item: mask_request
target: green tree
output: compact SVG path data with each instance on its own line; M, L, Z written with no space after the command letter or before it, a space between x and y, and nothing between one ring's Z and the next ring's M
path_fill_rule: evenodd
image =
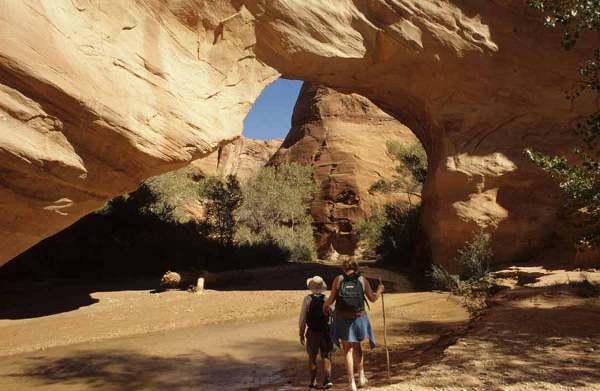
M258 243L272 241L290 251L290 259L295 260L313 260L316 254L312 225L312 218L309 212L309 203L317 189L316 185L312 177L312 168L293 163L285 163L275 167L265 167L254 177L247 180L243 187L244 200L237 214L240 227L237 237L241 243Z
M598 141L600 137L600 110L596 110L584 121L578 124L574 130L583 140L582 146L574 151L580 161L574 162L563 156L549 156L531 149L525 150L530 159L559 182L560 188L567 196L567 207L580 214L582 223L582 235L578 244L585 246L600 246L600 163L598 159L600 152ZM572 49L584 33L600 32L600 0L556 0L552 1L530 1L529 6L545 13L545 25L551 28L558 28L562 30L562 46L567 50ZM595 48L590 58L579 67L580 83L567 97L573 100L578 99L585 90L596 94L600 93L600 48Z
M372 209L369 218L360 220L357 225L357 229L361 241L366 245L366 256L379 256L385 261L393 261L399 259L408 260L412 252L416 240L419 224L421 206L411 207L395 204L387 204L383 208L376 206Z
M161 216L169 215L174 221L182 223L189 222L191 217L186 206L186 202L196 199L197 185L193 178L195 171L193 167L188 166L181 169L150 178L143 183L136 193L143 189L150 194L144 198L144 207L141 213L154 214Z
M239 182L235 175L229 175L224 182L213 178L205 182L199 191L203 203L206 209L206 219L213 234L220 244L224 247L231 247L236 233L237 225L235 215L236 211L243 202L243 196Z
M427 172L427 155L421 144L405 145L397 141L387 141L386 146L388 155L397 163L394 169L395 173L391 179L380 179L371 185L369 192L373 193L406 192L409 196L410 201L410 195L418 195L417 191L423 184L426 178Z
M370 212L369 217L358 222L357 226L360 239L365 246L367 256L378 256L382 259L388 261L399 259L408 260L414 248L419 224L421 208L419 204L414 205L411 201L411 196L420 196L420 190L426 178L427 172L427 154L420 143L409 145L403 144L397 141L387 141L386 146L387 152L396 164L394 168L394 173L391 179L381 179L372 184L369 190L370 193L379 193L402 192L407 194L409 202L408 206L392 203L374 207Z

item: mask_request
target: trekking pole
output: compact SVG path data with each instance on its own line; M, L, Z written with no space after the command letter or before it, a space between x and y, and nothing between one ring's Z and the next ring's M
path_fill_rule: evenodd
M391 379L390 363L390 359L388 346L387 341L387 331L386 318L385 309L384 294L382 291L381 295L382 309L383 322L384 334L384 343L386 354L386 358L387 370L388 380ZM382 281L380 277L379 280L380 286L382 283Z

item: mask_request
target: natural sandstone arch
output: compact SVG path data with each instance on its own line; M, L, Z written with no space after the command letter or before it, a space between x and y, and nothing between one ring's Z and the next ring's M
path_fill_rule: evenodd
M568 129L590 107L569 105L561 93L574 82L581 51L559 57L559 36L543 27L538 15L528 13L524 0L454 0L443 2L431 0L248 0L212 1L194 0L94 2L87 0L59 0L48 2L27 0L3 3L0 25L0 264L47 236L63 228L116 195L134 189L141 179L181 166L241 134L242 120L261 89L278 75L317 82L364 95L415 131L429 151L429 175L423 192L426 206L424 225L433 261L447 265L456 250L478 225L494 227L497 261L509 261L544 247L556 229L559 197L555 187L526 161L521 150L530 143L547 152L565 152L573 141Z

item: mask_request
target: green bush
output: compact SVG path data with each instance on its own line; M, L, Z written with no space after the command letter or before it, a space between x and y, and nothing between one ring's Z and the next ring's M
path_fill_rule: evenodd
M414 181L421 184L425 181L427 173L427 156L425 151L421 144L419 143L408 145L403 144L397 141L388 141L386 145L388 153L397 161L401 163L399 166L396 166L395 170L399 175L406 176L407 172L412 177Z
M193 167L188 166L181 169L163 174L146 180L135 193L139 196L139 192L143 192L145 198L140 198L139 203L141 213L152 214L167 217L179 223L185 223L191 221L191 216L186 208L187 204L195 200L198 184L194 176L195 172Z
M359 221L357 225L360 240L366 247L366 255L379 257L384 261L392 261L396 263L400 259L408 261L413 251L417 236L421 210L420 206L413 207L396 204L387 204L383 208L375 207L371 210L370 217Z
M260 170L256 176L247 180L242 187L244 199L237 213L239 229L235 239L242 244L258 244L272 241L286 251L290 261L312 261L316 259L316 249L312 224L312 219L308 207L317 187L312 177L312 168L293 163L286 163L275 167L266 167Z
M466 242L464 247L458 250L458 254L455 260L460 266L461 271L460 274L452 274L440 265L432 265L429 273L429 277L432 288L440 290L449 291L463 298L462 303L472 316L477 315L486 305L486 298L498 289L490 272L490 261L492 256L492 252L490 248L490 235L480 230L470 241Z
M394 168L395 173L391 179L381 179L372 184L368 191L372 193L386 193L402 191L410 193L417 191L424 182L427 174L427 155L421 144L406 145L396 141L388 141L386 144L387 152L397 164Z
M390 204L373 208L368 218L358 222L357 227L360 240L365 248L365 256L378 257L384 261L394 261L398 264L398 259L402 259L404 266L408 266L415 249L421 211L420 205L415 206L411 201L411 196L416 194L420 199L420 188L424 182L427 172L427 156L421 144L406 145L396 141L388 141L386 144L387 152L397 164L394 168L395 173L391 179L381 179L373 183L369 189L369 193L405 192L409 198L409 206L404 206L400 204ZM423 270L420 277L416 275L420 271L414 270L416 280L422 279Z
M359 220L357 223L357 231L359 236L359 240L365 249L364 254L365 257L373 258L377 257L380 248L383 241L382 233L383 231L383 227L387 224L387 220L383 210L380 206L375 205L371 210L368 218Z
M458 275L450 274L444 267L433 264L431 267L430 276L432 288L438 290L454 292L459 288L460 283L460 279Z
M490 235L481 230L474 238L466 243L464 248L458 250L458 255L456 261L461 267L460 279L464 281L470 280L474 281L479 280L487 275L490 271L490 264L493 254L490 245Z
M476 233L472 239L466 242L464 247L457 252L457 257L453 260L460 266L460 273L457 275L450 274L447 270L440 265L432 265L430 275L433 286L438 289L453 291L458 288L460 288L461 282L475 283L484 279L490 274L490 262L493 255L490 245L491 236L483 231Z

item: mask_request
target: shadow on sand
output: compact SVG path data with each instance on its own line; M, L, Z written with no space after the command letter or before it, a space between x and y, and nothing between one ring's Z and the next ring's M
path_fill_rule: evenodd
M0 280L0 319L25 319L46 316L71 311L98 303L98 299L92 298L91 293L98 292L133 290L146 290L153 294L163 292L159 287L159 277L119 280L110 279L90 280L51 280L44 282L34 282L22 280ZM292 290L306 290L306 279L316 275L322 276L329 286L335 277L341 273L339 266L320 263L288 263L277 266L219 273L219 283L207 286L207 288L223 291ZM373 288L377 286L378 281L374 279L369 279ZM393 290L393 284L389 284L384 280L389 291Z
M80 308L98 303L98 299L92 297L90 293L97 292L131 290L149 290L156 286L156 282L151 279L139 279L127 281L97 281L75 280L51 280L44 282L18 281L11 280L10 284L0 280L0 319L25 319L46 316L76 310Z
M244 361L232 354L215 356L192 350L183 354L168 356L147 354L139 351L124 349L88 350L76 351L66 357L56 358L40 354L18 360L19 370L4 376L11 386L21 387L24 383L34 387L53 386L69 386L81 389L95 388L105 390L177 390L181 389L210 390L278 390L295 388L290 373L298 373L305 367L304 363L295 356L300 347L286 341L276 341L266 339L250 342L241 347L244 351L257 351L256 356ZM277 353L272 352L273 342L278 344ZM238 350L233 346L232 351Z

